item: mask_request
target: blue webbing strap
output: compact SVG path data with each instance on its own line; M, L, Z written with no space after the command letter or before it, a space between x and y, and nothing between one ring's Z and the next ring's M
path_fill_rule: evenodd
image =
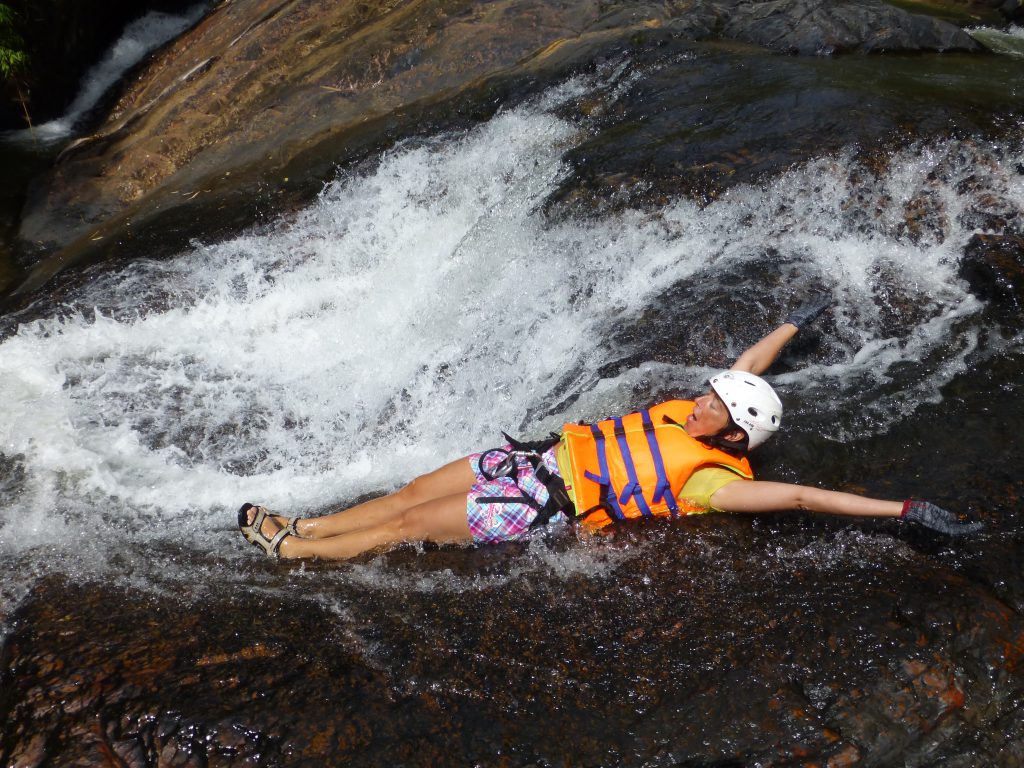
M652 513L643 495L643 491L638 479L637 473L632 458L621 417L614 417L615 433L629 481L623 489L619 502L626 505L631 497L635 497L637 505L644 516L651 517Z
M644 409L641 413L645 434L652 457L657 477L657 482L652 500L656 504L664 500L668 507L673 518L678 516L679 508L671 488L657 439L655 427L648 411Z
M591 424L590 429L595 440L601 476L597 476L585 469L584 476L588 479L600 484L600 495L602 499L602 506L606 506L606 511L614 518L621 521L625 519L611 483L607 460L605 438L603 433L596 424Z

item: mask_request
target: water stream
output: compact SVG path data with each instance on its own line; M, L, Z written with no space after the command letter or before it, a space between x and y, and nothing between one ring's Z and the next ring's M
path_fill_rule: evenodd
M562 156L588 134L588 123L565 118L562 105L610 87L596 76L572 80L469 131L402 143L359 170L343 173L304 211L224 243L198 244L172 260L140 261L102 272L40 320L3 319L0 351L0 465L1 615L43 574L54 572L157 590L200 590L250 577L255 555L233 528L234 509L247 499L295 514L315 513L390 488L453 457L494 443L501 429L531 435L701 388L706 377L772 325L810 289L829 288L836 300L809 350L789 354L774 379L787 405L787 435L780 449L811 439L834 445L900 437L959 377L1021 353L1021 337L994 324L957 274L959 253L986 215L1005 209L1024 210L1024 153L1018 141L951 139L906 147L878 173L849 151L809 161L761 185L738 186L705 207L679 198L652 212L626 211L588 220L549 221L541 206L567 172ZM566 547L540 536L507 574L484 577L391 572L376 559L315 572L305 588L329 600L335 584L409 578L408 588L474 588L534 570L563 575L608 567L633 553L586 540ZM659 340L686 337L687 354L674 361ZM772 465L782 477L814 466L807 458ZM839 543L816 550L825 559L846 556ZM783 551L772 566L784 571L794 552ZM908 230L907 206L923 212Z
M209 7L206 3L198 3L180 15L155 11L147 13L126 25L121 35L100 59L82 76L77 93L63 114L59 117L29 129L0 132L0 143L9 143L27 147L36 143L51 144L68 139L74 132L79 123L124 76L128 71L154 50L176 37L200 19Z
M972 36L992 51L1001 55L1019 58L1024 56L1024 28L1017 25L1011 25L1005 29L996 29L988 27L980 27L969 31Z

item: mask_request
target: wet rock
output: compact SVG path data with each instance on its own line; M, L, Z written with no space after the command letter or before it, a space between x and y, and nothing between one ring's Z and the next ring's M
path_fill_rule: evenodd
M392 572L394 584L429 573L462 580L462 587L448 590L334 582L330 601L344 610L331 612L315 601L270 599L265 592L176 600L105 586L44 579L18 610L2 652L0 762L13 765L434 765L873 764L938 761L968 746L983 765L1009 766L1022 747L1015 718L1024 689L1024 627L1017 613L934 558L866 541L864 555L834 563L805 554L830 543L791 529L785 536L745 519L717 517L680 525L627 527L604 545L612 559L593 574L563 575L525 568L523 546L395 552L374 565ZM287 594L300 595L284 567L254 572L254 583L281 582ZM763 554L785 546L792 560L783 578ZM587 546L570 540L551 544L555 549ZM515 581L499 578L512 569L525 574Z
M880 1L858 0L851 2L830 2L826 0L769 0L768 2L741 4L732 11L724 29L724 35L789 53L826 55L849 52L907 51L936 50L978 51L980 47L969 35L952 25L930 17L911 14Z
M29 766L50 764L139 765L280 764L285 742L298 752L321 731L314 713L304 725L306 704L328 705L307 687L317 681L331 679L341 697L329 702L341 721L356 722L357 704L344 690L374 698L373 670L351 668L347 654L297 654L288 636L325 637L324 617L313 610L293 619L283 616L278 606L265 614L272 624L285 620L267 634L265 622L256 616L249 626L221 621L151 599L134 602L130 596L103 589L65 588L54 582L43 585L42 592L56 589L55 602L69 607L31 605L25 613L26 631L9 638L4 649L4 684L0 704L6 724L0 744L0 756L6 764ZM359 740L337 738L324 747L339 758L359 745ZM39 651L47 646L68 664L63 670L54 668ZM367 675L368 686L354 680Z
M959 273L969 284L972 290L978 297L991 302L1018 317L1024 302L1024 235L1012 234L975 234L969 242L960 263Z

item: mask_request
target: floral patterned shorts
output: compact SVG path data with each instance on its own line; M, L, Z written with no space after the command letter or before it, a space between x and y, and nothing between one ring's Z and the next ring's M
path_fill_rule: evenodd
M512 447L507 444L495 449L470 455L469 460L476 479L467 496L467 514L469 527L475 543L491 543L520 540L529 536L530 526L539 510L522 498L528 497L541 508L549 498L548 490L537 478L534 468L521 453L513 453L518 469L518 483L508 476L489 479L487 474L493 475ZM556 448L551 448L542 455L543 465L554 474L559 475L555 454ZM487 475L481 472L481 458Z

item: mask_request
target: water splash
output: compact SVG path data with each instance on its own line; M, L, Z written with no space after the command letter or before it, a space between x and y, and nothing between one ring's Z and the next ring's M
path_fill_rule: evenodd
M999 29L988 27L979 27L965 30L974 38L992 52L999 54L1016 58L1024 58L1024 28L1017 25L1011 25L1005 29Z
M492 444L502 428L537 435L568 421L620 411L648 392L699 386L712 367L646 361L601 379L613 329L646 313L668 289L685 283L695 290L694 321L713 327L737 308L710 301L722 274L746 274L759 294L784 305L796 279L830 287L836 298L833 323L824 325L824 357L776 379L788 403L812 398L814 408L790 408L789 427L811 424L836 440L880 434L930 398L967 365L1020 342L996 340L978 319L982 306L956 277L956 261L970 234L1000 205L1024 207L1021 148L959 141L913 146L893 156L881 172L850 153L811 162L763 185L737 188L705 207L680 199L653 213L631 211L595 220L549 222L541 206L566 173L562 158L586 127L557 116L559 106L604 85L580 78L466 133L404 143L382 155L373 170L342 175L305 211L268 229L192 250L168 261L139 261L95 280L49 318L7 327L0 349L0 450L8 478L1 489L0 542L7 582L16 584L50 569L82 576L101 574L146 585L234 582L252 572L253 556L233 529L233 509L249 498L298 514L315 513L363 494L390 488L457 455ZM522 567L548 571L599 567L600 556L582 549L583 565L529 556ZM337 570L341 579L386 578L372 563ZM463 583L431 575L415 589L462 588Z

